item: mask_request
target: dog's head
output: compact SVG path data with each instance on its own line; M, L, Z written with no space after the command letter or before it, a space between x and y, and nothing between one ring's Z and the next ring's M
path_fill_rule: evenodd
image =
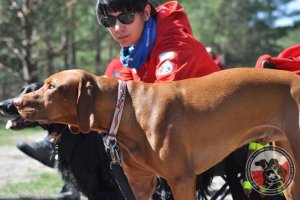
M281 167L278 160L273 158L271 160L270 158L269 164L270 168L271 168L275 170L277 170Z
M91 127L94 122L94 97L93 88L95 84L92 77L93 75L81 70L67 70L54 74L44 81L43 87L33 92L21 96L13 101L22 118L32 121L37 121L43 123L55 123L68 124L72 132L89 132Z
M22 130L26 128L29 128L40 127L47 131L50 136L51 134L51 139L52 139L54 143L59 136L63 129L64 131L66 127L65 125L57 124L41 124L36 121L28 121L21 117L18 111L13 102L14 100L15 99L21 96L26 94L37 90L43 86L43 82L37 82L26 86L22 87L21 92L18 96L4 101L0 102L0 112L4 115L8 117L15 117L14 119L10 120L7 121L6 127L7 129L16 130Z
M261 159L261 160L255 162L254 164L257 166L259 166L263 168L261 169L266 169L268 167L268 163L265 159Z
M15 119L9 120L8 121L5 128L15 130L20 130L25 128L34 127L40 126L40 124L36 122L34 122L26 121L25 119L21 118L13 102L17 97L16 97L0 102L0 112L4 115L10 117L15 117ZM37 82L26 86L22 87L21 92L19 95L19 96L29 93L38 89L43 86L43 82Z

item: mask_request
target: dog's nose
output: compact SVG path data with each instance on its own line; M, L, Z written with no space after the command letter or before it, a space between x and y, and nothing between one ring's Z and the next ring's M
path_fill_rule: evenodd
M18 115L18 112L16 108L13 103L13 99L10 99L0 102L0 112L4 115L8 116L13 115Z
M0 102L0 110L1 112L4 108L4 102Z
M22 101L21 100L20 98L17 98L13 100L13 104L17 107L21 106Z

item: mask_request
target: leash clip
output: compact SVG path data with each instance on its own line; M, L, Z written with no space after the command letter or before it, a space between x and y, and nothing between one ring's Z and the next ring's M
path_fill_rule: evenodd
M104 141L104 145L106 149L111 149L116 147L117 145L117 141L116 137L108 135L106 137L105 135Z
M110 149L111 160L112 159L110 163L110 168L113 169L113 165L118 164L120 167L121 165L121 163L119 154L117 149L114 148Z
M116 137L108 135L104 138L104 145L107 150L108 151L109 151L111 159L110 166L111 170L114 164L117 164L121 166L121 162L120 157L118 152L119 150L119 148L117 144L117 140Z

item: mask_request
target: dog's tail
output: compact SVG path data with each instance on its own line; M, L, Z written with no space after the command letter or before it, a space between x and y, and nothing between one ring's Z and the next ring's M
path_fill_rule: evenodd
M197 182L196 186L197 194L197 199L200 200L207 200L207 196L210 196L210 191L209 189L213 179L214 175L214 172L212 167L211 169L210 169L206 171L201 174L197 175Z

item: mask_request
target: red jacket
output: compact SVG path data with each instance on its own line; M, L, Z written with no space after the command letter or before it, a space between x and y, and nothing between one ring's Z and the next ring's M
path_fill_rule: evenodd
M120 73L119 79L126 81L129 80L135 80L149 82L171 81L203 76L220 70L206 50L204 46L192 36L192 30L187 17L182 8L176 0L160 5L157 9L158 14L156 19L157 25L157 33L155 45L151 53L150 57L141 68L137 71L134 69L123 67Z
M120 56L118 55L115 59L111 60L106 69L104 73L105 76L111 78L118 78L120 76L120 72L123 68L123 66L120 61Z
M265 54L259 57L256 63L256 68L265 68L267 67L277 69L290 71L300 75L300 44L297 44L284 49L277 57L273 57L267 54Z

